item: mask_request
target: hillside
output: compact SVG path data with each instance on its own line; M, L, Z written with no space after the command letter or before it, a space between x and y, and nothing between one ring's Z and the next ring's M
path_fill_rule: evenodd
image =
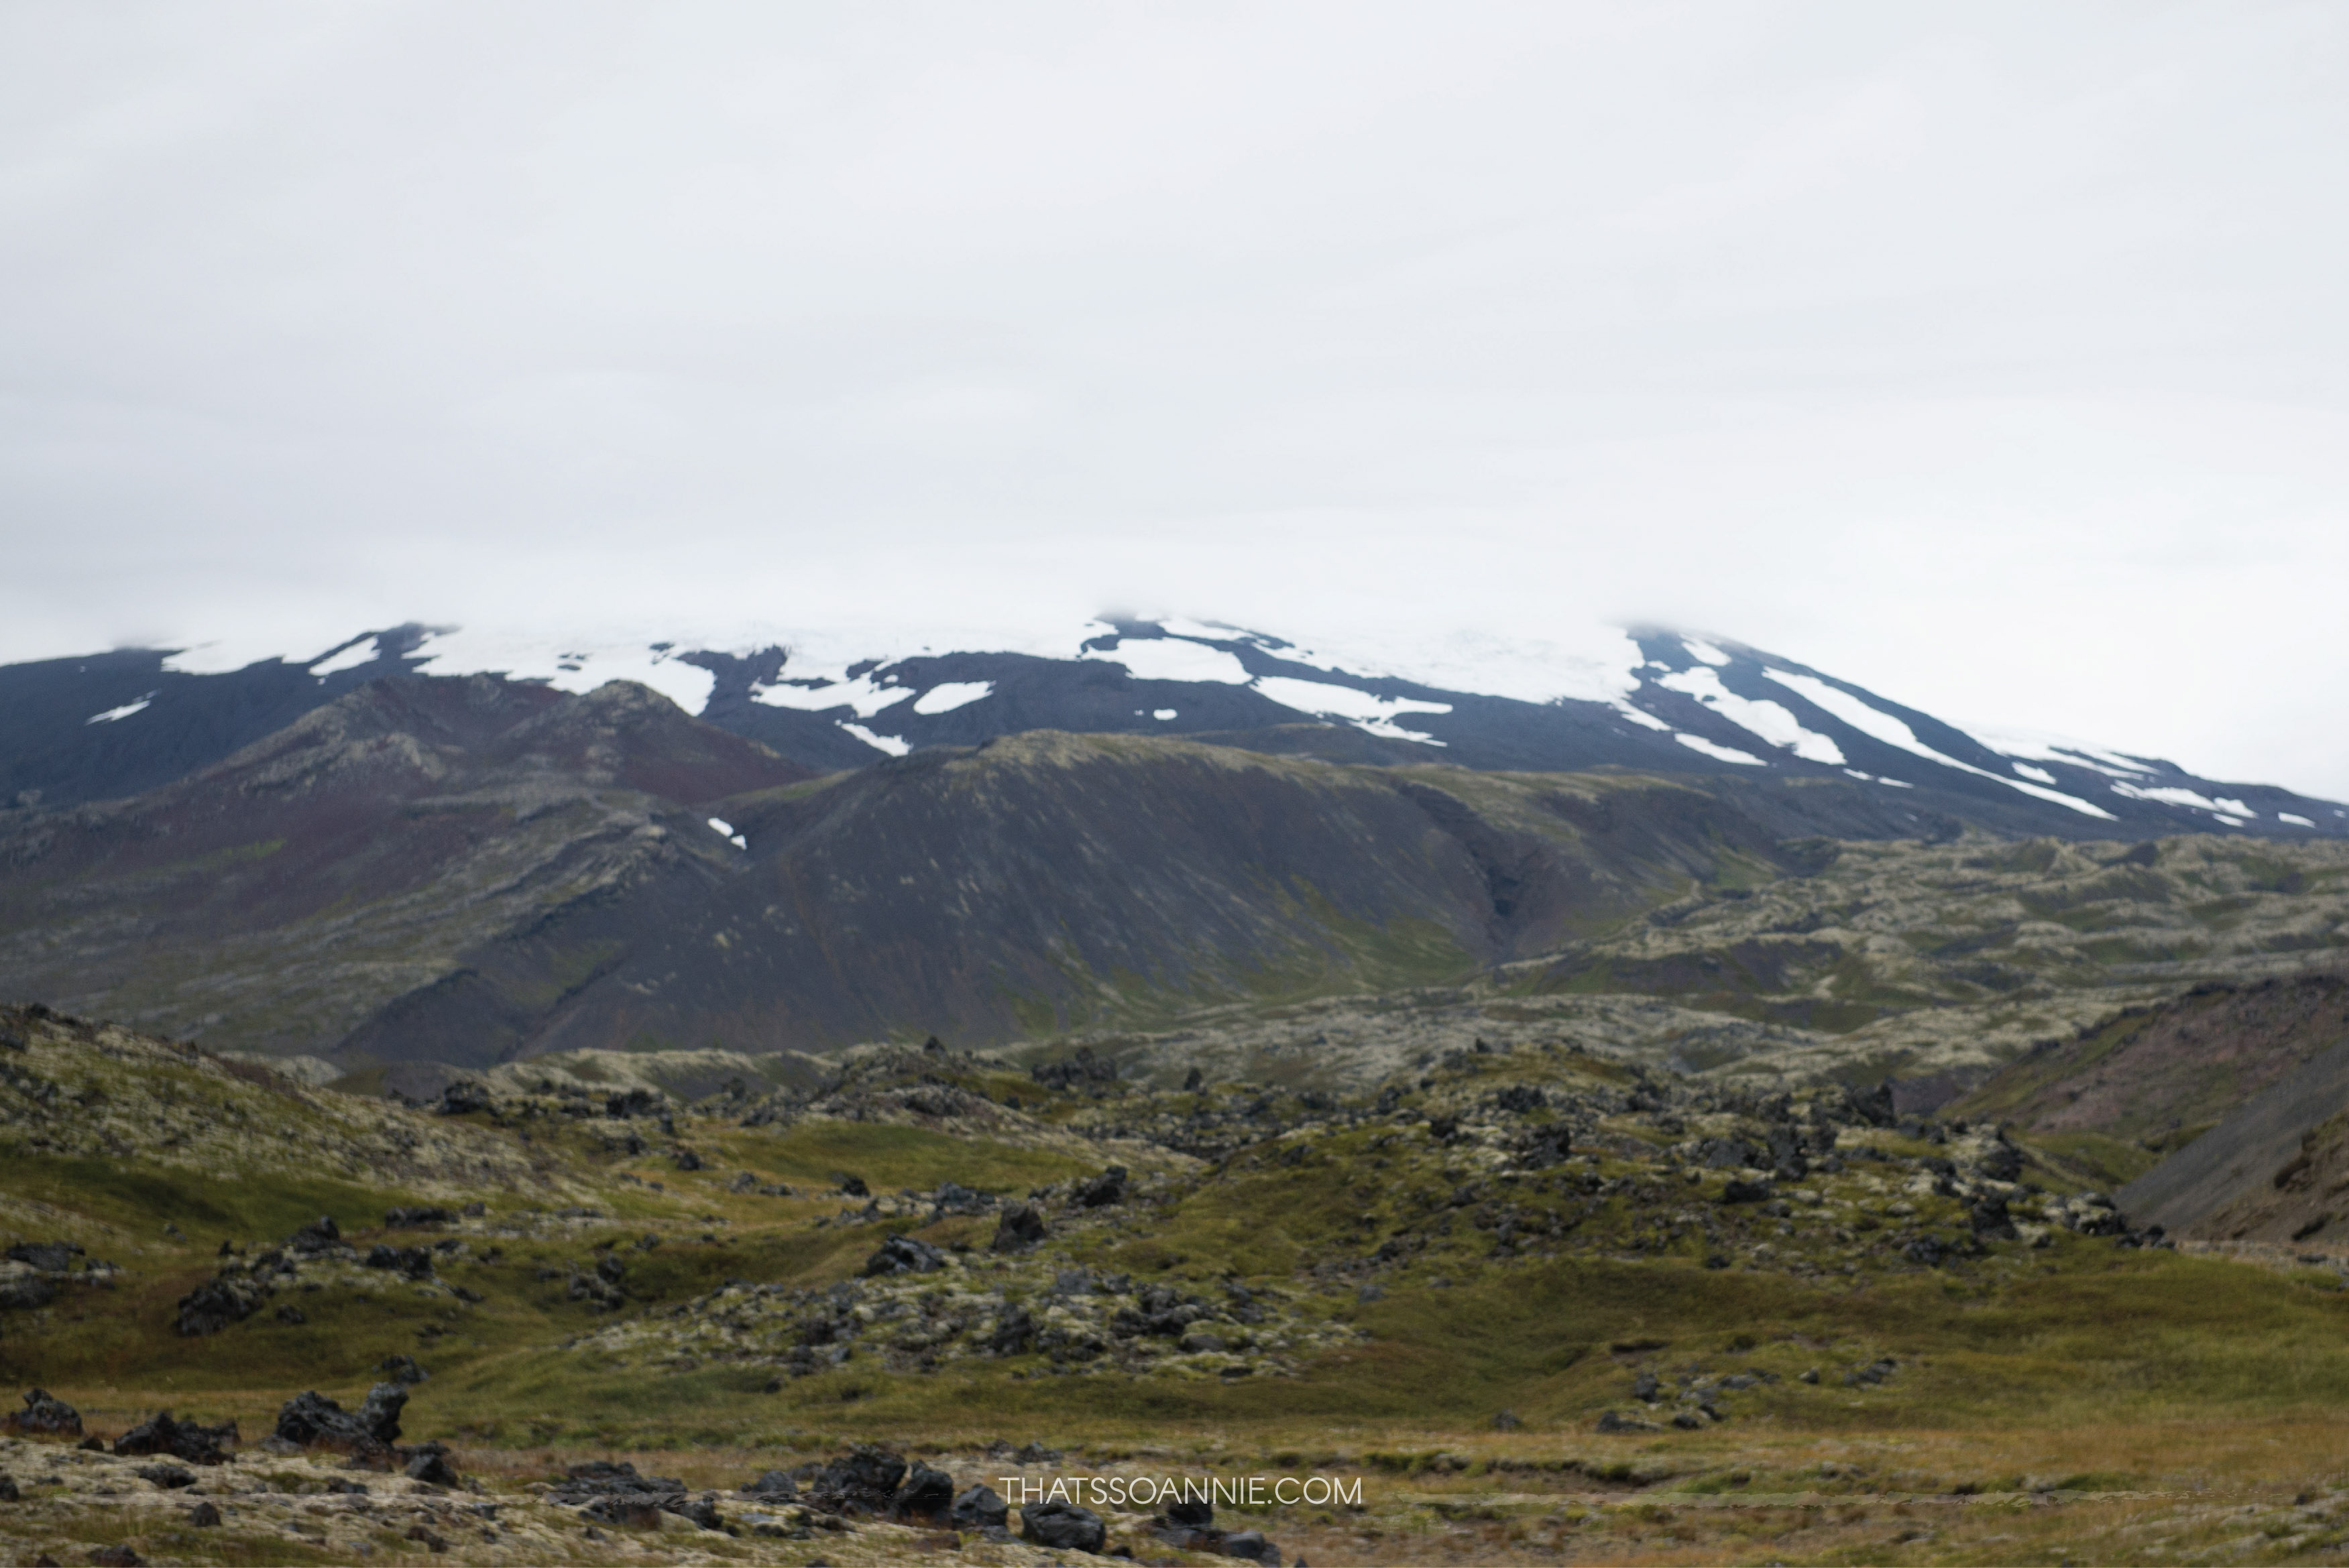
M616 683L585 697L481 677L370 683L194 776L129 799L0 824L0 992L113 1016L225 1047L318 1053L409 993L463 970L467 954L616 898L680 897L725 875L735 851L689 803L807 776L761 748L688 718L655 693ZM532 982L554 996L585 975L541 973Z
M1517 773L1330 761L1168 738L1026 734L818 778L624 683L585 696L476 677L373 682L197 776L123 801L39 813L0 836L0 987L236 1050L332 1059L345 1071L413 1063L475 1066L554 1051L698 1047L759 1055L894 1037L1001 1044L1075 1035L1166 1069L1255 1064L1297 1083L1356 1084L1401 1068L1395 1042L1440 1050L1513 1018L1674 1068L1769 1077L1945 1078L1944 1098L2034 1044L2205 983L2286 974L2341 946L2349 862L2337 843L2207 836L2127 844L2002 840L1849 780ZM1339 1014L1366 1009L1381 1021L1370 1049Z

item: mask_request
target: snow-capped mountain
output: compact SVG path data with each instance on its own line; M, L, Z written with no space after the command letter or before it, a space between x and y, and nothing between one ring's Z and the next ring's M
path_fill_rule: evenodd
M1568 641L1461 638L1422 645L1306 646L1247 628L1190 621L1110 618L1045 635L915 631L562 640L411 625L364 633L312 656L251 659L213 650L130 650L0 667L0 799L40 807L127 795L191 772L367 681L388 676L493 673L579 693L621 679L650 686L690 713L816 769L851 769L934 746L969 746L1025 730L1167 734L1368 763L1439 762L1481 769L1560 771L1596 769L1842 783L1901 795L2000 830L2115 839L2213 830L2290 836L2349 833L2349 811L2273 787L2212 782L2167 761L2075 741L1955 726L1837 677L1734 642L1652 628L1598 628Z

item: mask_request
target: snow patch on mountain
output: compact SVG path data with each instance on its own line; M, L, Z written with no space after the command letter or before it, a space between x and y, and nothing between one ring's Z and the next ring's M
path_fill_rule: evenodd
M310 665L307 670L312 676L322 680L332 675L372 662L381 655L379 637L367 636Z
M1694 638L1683 638L1681 645L1691 655L1704 664L1714 666L1727 666L1732 661L1731 656L1709 642Z
M877 733L859 724L843 720L836 721L839 728L866 744L893 757L904 757L911 751L911 743L900 738Z
M132 702L93 715L83 722L88 725L119 721L147 709L157 694L150 692Z
M888 707L916 696L915 688L874 683L872 671L854 678L804 682L787 678L772 685L753 686L750 699L763 706L819 713L844 707L854 709L859 718L869 719Z
M1246 685L1253 678L1236 655L1182 637L1144 638L1124 637L1114 649L1085 648L1083 657L1123 665L1136 679Z
M1830 738L1806 728L1789 709L1775 701L1751 699L1726 689L1713 667L1701 667L1660 677L1654 684L1692 696L1712 711L1771 745L1809 760L1831 766L1841 766L1847 758ZM1699 645L1686 644L1693 653Z
M2116 782L2111 787L2114 792L2129 799L2148 800L2208 811L2224 818L2247 820L2259 814L2240 800L2224 797L2211 798L2184 787L2141 787L2124 782Z
M1990 750L2004 757L2088 768L2116 778L2134 778L2151 775L2156 770L2145 761L2071 738L2040 732L1968 726L1965 732Z
M1280 676L1265 676L1254 681L1254 689L1284 707L1317 716L1341 718L1372 735L1436 746L1445 744L1431 735L1403 728L1392 722L1398 716L1413 713L1446 714L1453 711L1452 705L1377 696L1356 688Z
M636 682L660 693L696 717L706 709L716 683L711 672L681 661L674 655L691 649L686 644L621 641L556 641L538 636L451 628L426 632L418 648L416 667L431 675L500 674L517 680L538 680L564 692L585 694L616 679Z
M948 712L991 696L995 688L994 682L945 682L924 693L914 704L913 712L927 716Z
M1703 755L1726 762L1767 767L1766 759L1735 748L1721 745L1704 738L1686 733L1679 733L1674 737L1678 742Z
M1814 676L1764 668L1765 676L1793 690L1820 709L1875 739L1954 769L1981 777L2096 818L2114 820L2112 813L2087 801L2055 789L1993 773L1950 757L1922 743L1904 721L1874 708L1855 696Z

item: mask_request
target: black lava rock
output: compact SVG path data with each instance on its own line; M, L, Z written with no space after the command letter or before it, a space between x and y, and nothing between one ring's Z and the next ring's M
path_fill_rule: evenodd
M389 1445L399 1436L398 1415L409 1397L405 1388L389 1382L373 1386L359 1410L347 1413L336 1401L315 1391L306 1391L282 1406L274 1433L279 1439L305 1446L355 1448L368 1445Z
M168 1410L160 1411L120 1436L114 1443L112 1451L119 1456L166 1455L197 1464L216 1465L228 1462L240 1436L234 1420L214 1427L175 1420Z
M945 1257L935 1246L912 1237L899 1235L890 1237L868 1260L862 1273L867 1277L890 1275L898 1274L932 1272L943 1266Z
M1050 1501L1026 1505L1020 1510L1022 1538L1047 1549L1098 1553L1106 1541L1106 1529L1101 1518L1090 1511L1063 1502Z
M972 1486L955 1498L951 1510L950 1522L957 1530L975 1531L1003 1528L1008 1516L1008 1506L1000 1495L981 1482Z
M990 1251L999 1253L1025 1252L1047 1239L1048 1229L1042 1213L1035 1205L1023 1202L1010 1204L1000 1215L997 1231L990 1245Z
M1126 1194L1128 1173L1124 1166L1112 1165L1099 1174L1079 1184L1074 1194L1080 1205L1090 1208L1111 1205L1121 1202Z
M808 1483L812 1499L836 1512L884 1513L890 1510L907 1468L903 1457L871 1445L860 1445L845 1457L824 1465Z
M917 1518L933 1522L945 1523L955 1501L955 1488L952 1475L916 1460L911 1464L893 1501L892 1511L900 1518Z

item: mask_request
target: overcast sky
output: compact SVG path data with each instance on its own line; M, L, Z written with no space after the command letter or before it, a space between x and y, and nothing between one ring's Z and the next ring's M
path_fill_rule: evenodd
M2349 10L2338 5L1381 4L167 4L14 0L0 17L0 659L238 634L309 654L359 628L411 619L568 626L1065 622L1112 606L1237 621L1289 635L1473 630L1534 636L1595 618L1655 619L1759 644L1945 717L2079 733L2230 777L2349 797Z

